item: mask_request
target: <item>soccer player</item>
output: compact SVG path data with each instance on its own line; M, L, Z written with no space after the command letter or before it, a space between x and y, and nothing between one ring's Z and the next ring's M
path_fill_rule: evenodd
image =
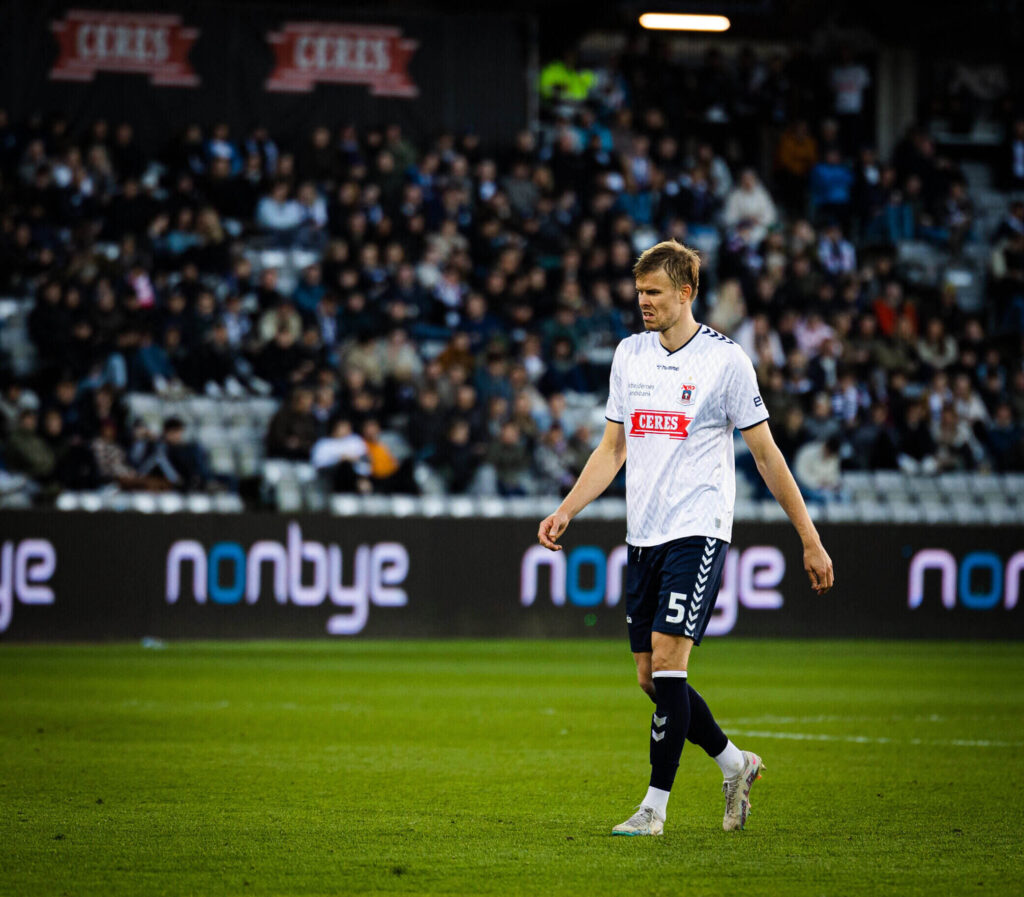
M833 568L786 463L773 440L751 361L737 344L694 319L692 308L699 282L699 258L695 252L674 240L658 244L641 254L633 270L645 331L625 339L618 345L612 365L604 435L566 499L539 525L538 541L550 550L561 550L558 541L574 516L608 487L627 458L627 623L639 684L655 704L650 737L651 776L648 791L635 815L612 830L615 835L661 835L667 806L685 740L690 740L712 756L724 774L725 812L722 827L727 831L743 829L749 808L749 793L762 768L762 759L752 752L739 750L723 733L700 694L687 683L691 649L700 643L715 603L731 533L735 488L732 428L739 427L764 480L797 529L804 547L803 562L813 590L822 595L833 586Z

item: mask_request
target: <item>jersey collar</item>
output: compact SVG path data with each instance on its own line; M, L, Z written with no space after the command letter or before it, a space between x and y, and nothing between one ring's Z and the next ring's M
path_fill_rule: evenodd
M675 350L668 350L661 342L660 335L657 335L657 339L659 346L666 354L667 357L677 353L690 344L697 335L699 335L704 327L704 325L697 321L698 327L694 334L683 344Z

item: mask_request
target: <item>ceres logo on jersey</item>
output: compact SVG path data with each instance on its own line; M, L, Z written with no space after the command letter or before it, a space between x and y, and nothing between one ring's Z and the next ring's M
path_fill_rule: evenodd
M687 428L693 419L684 414L643 409L639 409L631 414L630 420L631 424L630 436L643 438L648 434L658 434L667 435L672 439L685 439L688 435Z

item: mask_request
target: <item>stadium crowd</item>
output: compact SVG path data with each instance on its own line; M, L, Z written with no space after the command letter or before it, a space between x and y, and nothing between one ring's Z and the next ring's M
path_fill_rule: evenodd
M124 489L237 489L234 479L212 474L205 451L174 416L156 433L125 413L125 392L209 396L229 403L244 396L274 396L281 403L264 437L267 456L311 462L338 491L552 494L569 489L599 435L608 370L616 342L640 328L630 267L639 251L666 236L699 247L705 260L696 316L740 344L754 360L777 440L809 495L835 493L842 469L1024 470L1024 203L1014 203L996 233L979 233L965 177L922 128L912 128L886 160L870 144L870 69L846 54L829 67L800 53L763 60L747 51L730 61L712 50L697 67L637 51L582 78L571 60L544 70L544 126L503 147L485 147L472 131L415 144L399 128L320 127L292 142L259 125L245 135L193 123L159 153L142 150L129 123L99 121L77 134L59 117L13 122L0 110L0 295L35 297L27 331L36 351L34 370L18 375L5 365L0 386L0 469L38 482L40 501L61 491L113 483ZM983 311L965 314L952 287L924 287L903 276L895 247L907 240L928 242L954 257L971 241L991 241L993 251ZM296 276L260 258L304 259ZM1007 153L1005 180L1012 183L1021 153ZM1024 146L1024 123L1011 137Z

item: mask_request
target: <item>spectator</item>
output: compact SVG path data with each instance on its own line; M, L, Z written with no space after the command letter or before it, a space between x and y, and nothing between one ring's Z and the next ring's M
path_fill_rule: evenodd
M881 293L872 303L872 309L878 321L878 329L886 336L897 336L905 340L916 333L917 323L916 310L912 304L905 301L902 286L896 281L888 281L884 286ZM901 331L900 324L905 319L909 324L909 332Z
M287 245L298 234L300 226L305 222L306 212L299 202L289 197L290 190L288 182L282 179L274 183L270 192L259 200L255 213L256 222L263 231L274 236L280 245Z
M281 327L275 338L262 349L256 359L256 371L260 378L268 382L275 396L282 397L292 388L303 382L309 374L308 362L303 363L302 351L296 344L296 340L292 330L287 327Z
M373 418L369 418L362 423L361 431L370 465L370 479L374 492L412 494L418 493L413 476L413 466L409 459L400 462L382 438L380 422Z
M734 228L744 225L749 226L750 242L755 245L760 243L767 234L768 230L777 221L777 213L774 203L752 169L745 169L741 175L739 185L729 193L723 213L723 221L726 226Z
M251 375L251 367L246 360L239 356L236 349L231 344L227 327L223 320L215 320L204 342L195 355L195 364L192 370L192 385L195 390L214 396L226 395L238 399L249 392L244 385Z
M980 397L974 388L969 374L965 372L959 372L953 377L952 392L952 403L957 416L968 423L977 434L982 435L991 422L989 413Z
M941 410L938 421L933 424L933 435L936 445L936 452L935 456L939 472L977 469L984 459L984 450L974 434L968 422L959 418L953 406L947 403Z
M838 436L833 436L824 441L812 441L805 444L797 451L794 466L794 474L804 496L811 501L827 502L840 498L841 480L839 451L840 443Z
M129 464L125 450L117 441L117 428L112 420L106 419L101 424L98 433L91 443L94 465L98 482L102 484L115 485L125 490L164 491L167 487L166 479L150 476L142 476Z
M18 416L17 425L7 437L4 457L7 468L12 471L24 473L31 478L43 480L49 477L53 472L57 461L53 449L38 432L38 416L35 410L25 409Z
M318 401L312 431L319 436L338 414L359 430L372 417L387 431L479 461L511 417L527 450L546 451L545 433L557 423L573 460L592 447L584 413L564 396L589 391L619 338L637 327L631 268L644 223L699 246L704 254L704 292L719 301L707 312L751 353L763 382L763 394L777 421L799 406L809 431L844 426L847 440L863 441L885 406L902 439L920 393L938 423L945 403L971 408L972 436L997 464L991 436L1000 402L1009 401L1013 426L1024 420L1024 379L1016 334L1024 333L1024 214L1014 205L998 225L985 304L967 321L951 293L930 294L926 272L896 261L903 251L874 256L871 244L928 238L938 254L985 235L974 230L971 188L923 127L910 131L890 160L851 140L845 108L834 107L842 126L819 117L790 127L778 144L775 194L763 194L790 214L746 217L752 175L742 175L734 192L727 159L760 162L757 109L779 129L840 94L840 81L819 83L822 59L779 59L763 66L750 53L710 55L695 109L661 87L687 75L673 63L645 82L631 62L596 95L614 99L616 111L557 109L551 127L484 156L478 137L446 135L414 147L395 125L362 133L350 125L278 148L260 125L239 146L222 126L205 136L197 125L161 161L169 173L156 190L142 173L155 161L136 147L129 127L118 139L102 124L80 141L63 126L17 131L17 150L0 152L0 285L8 296L36 295L28 332L38 351L28 377L45 398L44 432L56 456L69 444L88 446L107 421L124 432L115 394L125 388L180 396L185 388L226 392L232 377L249 393L263 382L243 366L250 359L276 396L343 380L338 396ZM306 239L323 252L291 296L293 270L265 267L254 280L252 261L267 246ZM820 235L787 195L789 177L795 193L813 161L818 187L840 188L837 207L815 206ZM699 142L691 159L676 136L693 115L712 117L723 151ZM941 322L941 339L917 338L920 308ZM458 418L469 425L463 448L436 431ZM260 210L294 215L278 236L259 219ZM434 419L425 417L418 398L428 389L438 394ZM817 392L827 393L823 419L812 410ZM862 118L870 107L869 83L861 88ZM913 276L914 294L906 297L900 278ZM73 477L57 462L52 480ZM536 469L520 485L535 491ZM957 376L971 378L964 397ZM487 491L485 476L471 488Z
M834 148L826 151L824 158L813 167L810 177L810 203L813 216L817 222L834 220L844 224L849 221L854 177L850 169L842 162L839 150Z
M818 158L818 149L817 142L811 132L805 119L798 119L787 127L782 134L776 147L775 156L775 169L778 188L784 205L792 212L802 211L806 202L806 194L809 175Z
M504 497L525 495L528 491L528 483L527 476L531 468L531 460L518 427L514 422L507 421L500 426L498 439L490 444L486 457L487 462L494 470L497 494Z
M168 486L179 491L189 492L205 489L211 478L204 451L197 443L185 441L185 424L180 418L170 417L164 421L161 438L137 461L137 469L140 477L165 480Z
M852 466L864 470L892 470L898 468L898 449L899 437L897 431L890 423L888 417L888 408L880 401L871 406L866 420L859 422L851 434Z
M851 242L844 238L840 225L835 222L829 222L825 227L818 245L818 259L823 269L829 277L836 278L855 272L857 268L856 252Z
M585 372L575 356L573 344L570 338L563 336L553 342L550 362L538 385L541 392L547 397L555 393L575 392L582 393L589 390Z
M804 425L810 439L819 442L824 442L833 437L838 437L841 430L840 422L834 415L830 396L824 392L817 392L812 399L811 414L806 420Z
M322 271L320 265L314 264L304 268L299 282L292 295L292 299L300 313L308 316L314 313L327 290L322 281Z
M956 340L950 335L946 333L943 321L939 318L932 318L927 322L924 336L917 342L917 352L921 363L927 371L945 370L956 362L958 354Z
M841 138L848 153L855 151L863 140L866 128L865 117L865 93L871 82L871 76L866 66L855 60L852 51L847 47L841 48L839 62L831 68L829 81L833 96L833 109L839 121Z
M325 247L327 240L328 210L326 202L311 182L305 182L299 186L296 197L295 205L300 216L295 237L298 243L305 248L321 250Z
M427 387L420 390L417 395L416 404L412 411L407 431L410 445L417 460L431 459L439 450L445 434L446 428L444 417L441 412L440 395L436 389Z
M941 212L941 224L948 236L949 249L955 254L959 254L963 244L970 236L974 218L974 208L973 203L967 193L965 184L958 180L953 180L949 185L947 194L943 201Z
M131 365L130 381L134 387L143 391L151 391L161 395L166 395L176 390L180 391L183 385L179 376L165 348L154 341L152 328L146 328L141 331L139 344Z
M316 435L316 421L312 414L313 394L309 389L299 388L292 392L289 401L280 408L271 419L266 440L266 449L268 457L298 460L305 460L309 458Z
M333 425L330 436L319 439L311 448L310 461L327 481L332 492L342 493L357 492L364 494L372 491L371 475L372 467L366 443L362 437L353 432L351 422L345 418L340 418Z
M996 407L992 424L987 430L987 448L996 469L1000 471L1020 471L1024 469L1024 432L1014 419L1013 410L1009 403L1003 402Z
M475 478L481 459L480 455L472 440L472 430L468 421L458 417L451 420L447 427L446 435L440 444L438 451L430 458L430 465L441 475L447 491L452 494L463 494L468 491Z
M576 481L576 474L571 468L571 461L569 457L569 443L560 425L554 424L540 437L540 442L534 455L534 462L538 477L537 487L541 495L565 495Z
M918 401L909 403L906 409L906 415L899 432L899 442L898 465L901 470L910 474L935 474L939 468L935 454L937 447L928 420L929 414L927 404Z
M805 425L805 415L799 405L793 405L786 410L781 426L773 433L775 440L788 464L794 464L797 450L803 445L810 441L810 435Z
M1000 170L1000 180L1008 189L1016 191L1024 190L1024 118L1018 118L1012 122L1007 143L1007 147Z
M226 162L233 177L241 172L242 162L240 151L237 145L230 140L230 128L225 122L215 124L205 146L207 168L211 167L219 161Z

